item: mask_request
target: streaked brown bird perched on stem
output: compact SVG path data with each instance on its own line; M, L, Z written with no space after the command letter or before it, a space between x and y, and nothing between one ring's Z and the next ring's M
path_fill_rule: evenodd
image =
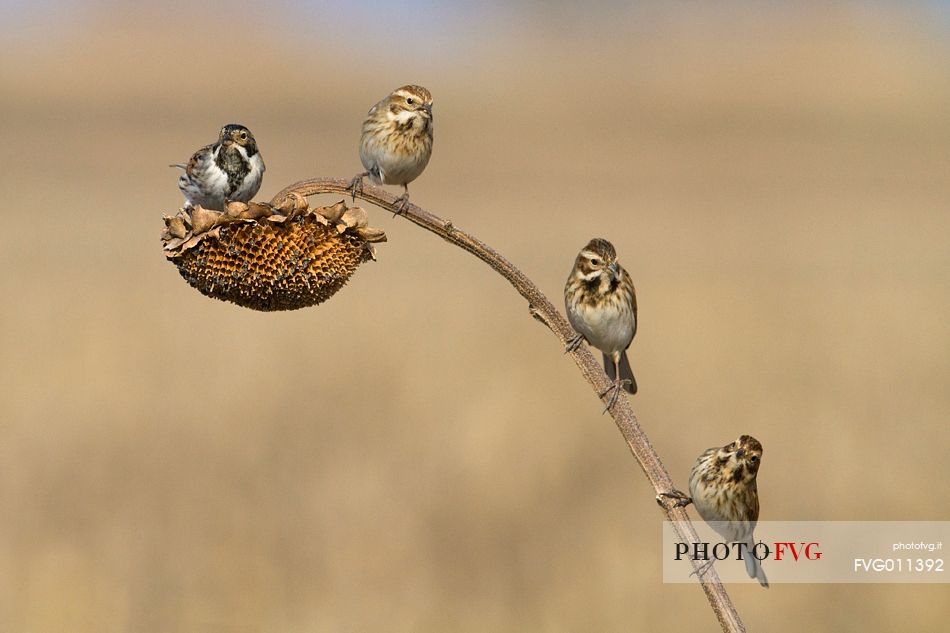
M754 543L753 533L759 516L759 504L756 479L761 460L763 449L759 441L748 435L741 435L737 440L722 447L713 447L701 454L691 471L689 481L690 495L698 513L708 523L728 542L745 544L742 554L748 575L765 587L770 586L760 561L751 553Z
M637 385L628 360L626 351L635 336L637 328L637 305L635 288L630 276L618 263L614 246L608 240L593 238L578 254L564 290L567 316L577 335L568 342L567 351L573 351L584 339L603 353L606 374L614 383L602 396L612 392L607 405L608 410L617 402L621 388L634 395L637 391Z
M402 211L409 202L408 185L423 172L431 157L433 138L432 96L426 88L416 85L407 85L397 89L370 109L362 127L360 147L360 158L365 171L355 176L351 181L349 187L355 199L356 192L362 187L362 179L367 176L373 184L390 184L403 186L405 191L396 201L398 210Z
M193 154L187 165L179 164L171 165L185 170L179 179L179 187L186 199L186 208L198 205L208 209L224 211L226 202L231 201L249 202L259 190L262 182L265 166L253 135L245 126L236 124L228 124L221 129L217 143L205 146Z

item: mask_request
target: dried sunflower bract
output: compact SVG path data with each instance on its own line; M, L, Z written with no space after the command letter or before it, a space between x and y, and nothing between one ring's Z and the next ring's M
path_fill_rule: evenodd
M342 201L332 206L310 209L305 198L291 193L280 205L232 202L223 213L198 207L163 218L166 226L162 236L165 254L188 283L207 296L236 303L241 306L261 311L292 310L319 304L335 294L347 281L361 263L376 257L372 243L386 241L385 232L367 226L368 216L363 208L349 207Z

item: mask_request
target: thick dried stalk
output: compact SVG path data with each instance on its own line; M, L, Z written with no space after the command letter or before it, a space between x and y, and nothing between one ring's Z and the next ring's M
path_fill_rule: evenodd
M475 255L508 280L518 293L528 301L531 314L549 328L564 346L575 333L569 323L529 278L492 248L446 221L411 203L401 212L402 217ZM626 397L620 397L610 413L635 457L658 495L674 490L671 478L638 422ZM701 586L723 630L727 632L744 632L745 628L714 568L710 566L701 576ZM307 196L330 193L349 195L348 179L316 178L299 182L284 189L274 197L272 204L278 206L291 193ZM604 393L611 385L599 361L586 346L579 346L570 354L596 395ZM673 503L663 503L661 506L681 542L698 542L698 537L683 507L672 507ZM395 196L379 187L365 185L355 196L395 213ZM694 569L699 567L694 560Z

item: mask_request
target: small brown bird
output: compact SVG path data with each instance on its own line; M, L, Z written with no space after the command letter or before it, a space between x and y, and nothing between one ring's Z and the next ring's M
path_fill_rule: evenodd
M356 192L362 187L362 179L368 176L373 184L391 184L404 186L405 193L396 200L398 214L409 203L408 184L416 179L423 172L431 157L433 138L432 96L426 88L415 85L407 85L397 89L370 109L362 127L360 147L360 158L365 171L355 176L351 181L349 187L355 199Z
M567 316L577 335L568 341L567 351L573 351L584 339L603 353L605 370L609 378L614 381L612 387L601 395L613 392L608 401L607 409L611 409L618 399L621 388L634 395L637 391L637 385L628 360L626 351L635 336L637 328L637 305L635 288L630 276L617 261L615 248L609 241L594 237L578 254L564 290Z
M737 440L722 447L710 448L700 455L690 473L689 484L690 495L698 513L708 523L728 542L745 544L743 555L747 573L765 587L770 586L760 562L751 552L754 542L753 532L759 516L759 504L756 480L763 450L759 441L748 435L741 435Z
M186 199L186 208L198 205L208 209L223 211L227 201L249 202L261 187L265 166L255 140L249 129L239 124L228 124L221 129L217 143L205 146L193 154L187 165L179 164L171 165L185 170L179 179L179 187Z

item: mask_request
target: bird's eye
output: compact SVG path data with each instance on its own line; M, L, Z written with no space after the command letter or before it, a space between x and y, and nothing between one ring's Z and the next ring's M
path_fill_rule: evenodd
M758 461L758 459L759 459L757 455L753 455L749 457L750 461L754 463Z
M411 105L415 103L414 102L413 98L409 97L406 99L407 104Z
M243 140L247 140L248 136L246 132L241 132L240 137Z
M593 258L589 261L591 261L591 264L595 266L600 265L600 260L596 258Z

